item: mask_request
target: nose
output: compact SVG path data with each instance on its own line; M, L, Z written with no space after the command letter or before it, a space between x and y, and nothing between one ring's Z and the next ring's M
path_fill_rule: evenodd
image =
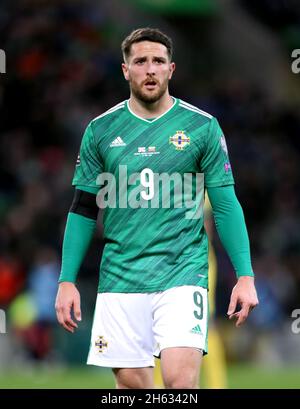
M155 76L156 69L155 64L151 63L153 62L148 62L146 67L147 71L147 75L153 76L154 74Z

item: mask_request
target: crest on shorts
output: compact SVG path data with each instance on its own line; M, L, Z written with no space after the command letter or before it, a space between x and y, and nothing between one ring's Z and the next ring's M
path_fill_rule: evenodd
M187 146L190 144L190 136L189 138L186 134L185 136L185 131L183 131L179 130L181 131L176 131L175 135L171 136L169 139L169 143L174 145L177 151L178 150L182 150Z
M107 340L106 342L103 336L98 336L98 337L95 343L95 347L98 348L98 352L103 353L104 351L108 346Z

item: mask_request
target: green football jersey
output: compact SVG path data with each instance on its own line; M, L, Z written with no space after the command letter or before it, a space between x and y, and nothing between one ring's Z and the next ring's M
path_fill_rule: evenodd
M179 99L174 99L172 107L162 115L153 119L143 119L132 112L127 101L122 102L90 122L84 134L72 185L98 188L97 203L104 208L103 219L105 244L100 267L99 292L125 292L136 293L155 292L182 285L198 285L207 288L208 280L208 243L203 222L202 205L203 191L204 187L216 187L234 184L224 135L216 119L207 113ZM197 189L197 183L201 185L204 176L204 184Z

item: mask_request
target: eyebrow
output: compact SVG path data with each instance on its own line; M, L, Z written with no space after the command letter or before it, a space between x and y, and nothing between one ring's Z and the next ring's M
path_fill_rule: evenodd
M146 61L147 59L147 57L145 56L141 57L135 57L133 60L133 62L142 61ZM164 57L162 57L154 56L153 59L155 60L159 60L165 62L168 60Z

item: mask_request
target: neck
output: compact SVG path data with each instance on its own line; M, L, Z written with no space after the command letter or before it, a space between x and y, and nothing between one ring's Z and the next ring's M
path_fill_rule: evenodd
M129 103L131 110L137 115L145 119L150 118L156 117L162 115L169 109L170 109L174 102L174 101L167 91L158 101L151 103L145 102L138 99L131 93Z

